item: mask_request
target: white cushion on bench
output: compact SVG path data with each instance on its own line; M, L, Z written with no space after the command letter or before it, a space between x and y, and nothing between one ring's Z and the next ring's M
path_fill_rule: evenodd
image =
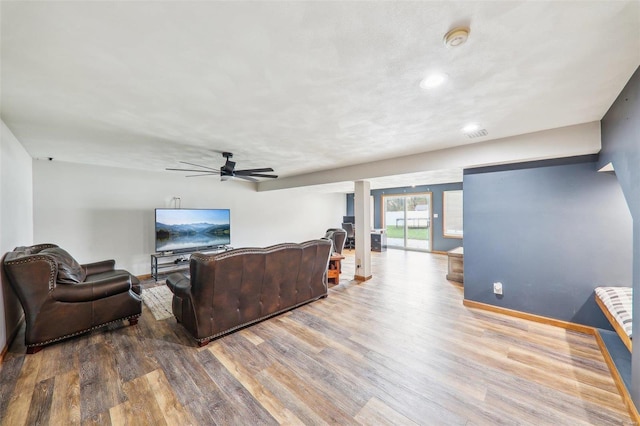
M632 338L632 295L633 289L630 287L597 287L595 290L596 295L600 298L609 311L629 337Z

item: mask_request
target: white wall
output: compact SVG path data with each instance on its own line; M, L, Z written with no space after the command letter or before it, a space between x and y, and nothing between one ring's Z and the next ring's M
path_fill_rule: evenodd
M181 173L163 171L153 172L93 166L42 160L36 160L33 164L34 214L34 239L36 243L52 242L63 247L82 263L114 258L117 266L138 275L150 274L150 255L154 251L154 208L173 207L172 197L181 197L181 208L229 208L231 212L231 245L235 247L263 246L284 242L299 242L323 236L327 228L339 227L346 208L345 194L326 194L297 189L280 191L256 192L253 184L240 181L221 182L217 177L202 177L186 178Z
M19 245L29 245L33 244L32 159L4 122L0 121L0 250L3 254ZM8 283L2 283L0 294L0 351L6 346L8 333L14 331L16 325L15 318L11 313L20 311L20 309L11 309L7 304L17 307L17 300L14 296L6 294L9 290Z

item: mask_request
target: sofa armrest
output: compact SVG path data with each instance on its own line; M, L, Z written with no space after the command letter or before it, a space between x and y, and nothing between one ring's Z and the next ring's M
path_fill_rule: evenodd
M109 260L105 260L103 261L86 264L81 265L85 271L87 276L105 272L113 271L115 268L115 260L111 259Z
M190 294L191 286L191 280L184 275L180 273L173 273L166 278L166 284L170 289L174 295L182 298Z
M77 284L59 284L51 291L51 295L55 300L63 302L83 302L92 301L108 297L131 290L131 281L129 276L123 276L121 275L94 281L88 281Z

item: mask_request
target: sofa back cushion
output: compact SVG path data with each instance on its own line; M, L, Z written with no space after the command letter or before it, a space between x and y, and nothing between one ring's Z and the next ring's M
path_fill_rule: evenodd
M70 254L60 247L51 247L40 251L39 254L51 257L56 261L58 267L57 282L64 284L75 284L83 282L86 277L86 272L82 267Z
M265 253L253 253L248 250L241 255L226 257L214 263L215 267L212 283L207 286L206 292L212 291L210 300L213 302L211 320L212 334L222 330L226 330L261 316L261 289L264 281L265 267Z

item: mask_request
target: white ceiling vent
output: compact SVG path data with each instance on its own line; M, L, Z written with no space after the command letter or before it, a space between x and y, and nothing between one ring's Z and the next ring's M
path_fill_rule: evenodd
M468 138L472 139L480 137L483 137L488 135L488 133L486 129L479 129L472 132L467 132L465 133Z

